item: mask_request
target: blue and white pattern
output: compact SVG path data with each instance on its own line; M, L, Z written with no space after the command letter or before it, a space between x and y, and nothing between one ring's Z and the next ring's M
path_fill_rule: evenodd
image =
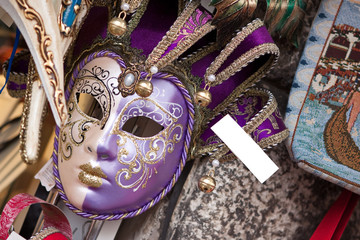
M323 0L320 6L311 30L302 56L300 60L291 91L287 109L285 122L290 131L290 135L287 142L293 153L295 161L306 170L314 174L357 193L360 194L360 172L335 161L328 154L325 148L324 139L323 135L326 124L337 109L343 105L350 90L358 85L357 75L346 75L342 78L338 75L338 71L344 72L348 70L356 73L355 66L359 66L360 61L348 60L349 55L354 56L349 53L344 60L333 59L328 57L329 43L341 50L341 45L332 42L335 38L332 31L345 26L345 31L350 26L351 30L357 34L360 27L360 1L350 0ZM351 130L350 134L357 146L360 146L360 118L358 118ZM351 44L351 36L346 36L350 43L349 52L357 46ZM348 82L347 89L337 85L340 79L342 84ZM329 69L333 71L333 75L326 73ZM360 41L358 36L356 36L355 43ZM321 74L319 73L322 69L326 69ZM349 112L346 117L349 118Z

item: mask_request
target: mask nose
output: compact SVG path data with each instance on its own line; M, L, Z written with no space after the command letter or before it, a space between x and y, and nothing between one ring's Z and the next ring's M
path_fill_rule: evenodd
M91 154L96 154L99 161L103 161L101 160L107 161L116 159L117 155L117 148L118 150L117 142L118 138L117 135L108 135L104 137L98 136L100 135L94 134L97 135L87 139L87 143L85 146L85 151Z
M116 135L111 135L104 138L101 138L98 143L96 151L97 153L98 160L115 160L117 156L117 152L118 147L117 144L118 136Z

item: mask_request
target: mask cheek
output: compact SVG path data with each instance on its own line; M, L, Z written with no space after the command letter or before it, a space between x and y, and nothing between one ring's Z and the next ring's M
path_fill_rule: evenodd
M96 146L96 142L92 137L98 135L99 126L83 119L77 121L68 123L60 130L59 139L58 165L60 178L62 185L69 200L75 207L81 209L87 193L89 192L89 186L85 184L79 178L81 172L83 171L80 167L95 161L97 157L94 146Z
M139 143L135 141L137 140L127 138L122 136L122 141L118 141L118 153L116 161L118 166L115 170L116 171L115 176L115 181L117 186L119 190L124 189L130 188L134 186L139 183L139 179L141 178L143 167L144 167L142 161L139 160L142 159L142 154L140 151Z
M81 209L87 193L88 189L87 187L80 183L78 177L81 171L79 167L81 164L85 164L88 157L84 154L79 154L80 150L83 146L72 146L72 152L71 157L67 160L62 157L64 156L59 155L58 161L59 175L65 192L70 202L76 207Z

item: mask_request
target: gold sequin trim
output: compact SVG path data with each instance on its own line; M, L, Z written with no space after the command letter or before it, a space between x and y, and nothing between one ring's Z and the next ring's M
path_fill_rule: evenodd
M244 39L257 29L265 25L263 23L260 19L256 19L250 23L241 30L226 46L211 64L207 69L204 77L206 81L209 75L215 75L216 72L230 55ZM206 82L209 86L214 86L219 84L230 77L236 72L235 69L240 70L238 66L242 67L244 63L245 57L243 54L239 59L235 60L232 64L219 74L216 77L216 81L212 82Z
M49 227L47 228L46 228L42 230L38 233L30 238L30 240L42 240L55 233L62 233L59 230L54 227Z
M163 38L153 50L149 55L145 63L145 70L149 71L150 67L154 65L160 69L164 67L173 61L183 53L191 46L201 38L211 31L216 28L209 22L202 26L195 28L194 32L187 36L172 50L164 56L163 55L170 45L176 40L180 33L181 28L182 28L199 5L199 1L191 1L188 5L183 12L177 19Z
M32 164L36 162L38 158L38 156L40 149L40 141L41 133L40 129L42 129L43 120L46 114L47 110L46 104L44 106L40 120L40 124L38 127L39 135L38 144L36 148L36 154L34 159L29 159L26 149L26 145L28 133L28 118L30 111L31 102L32 96L32 86L34 81L40 81L37 73L35 68L35 64L32 58L31 58L29 63L29 67L27 79L27 87L24 102L22 115L20 129L20 145L19 149L20 151L20 155L23 161L28 164Z

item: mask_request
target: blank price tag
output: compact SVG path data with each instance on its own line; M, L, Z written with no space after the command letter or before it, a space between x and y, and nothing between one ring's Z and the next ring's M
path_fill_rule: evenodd
M269 158L259 146L238 124L235 120L228 115L224 117L214 125L211 128L215 133L227 146L245 165L255 176L261 183L265 182L266 180L278 170L278 168L274 162Z

